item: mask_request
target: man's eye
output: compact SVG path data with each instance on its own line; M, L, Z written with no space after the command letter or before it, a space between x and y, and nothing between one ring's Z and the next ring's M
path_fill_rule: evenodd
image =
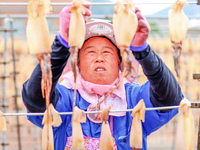
M104 51L104 53L110 53L110 51Z
M95 51L92 50L88 51L88 53L95 53L93 52Z

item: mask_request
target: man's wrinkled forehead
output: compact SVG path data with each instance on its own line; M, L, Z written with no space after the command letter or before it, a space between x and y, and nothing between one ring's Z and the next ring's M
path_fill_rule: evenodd
M100 36L94 36L89 38L85 40L83 46L86 42L87 44L87 41L91 40L91 39L96 37L103 38L107 39L109 42L117 48L117 47L110 39L103 35L98 35Z

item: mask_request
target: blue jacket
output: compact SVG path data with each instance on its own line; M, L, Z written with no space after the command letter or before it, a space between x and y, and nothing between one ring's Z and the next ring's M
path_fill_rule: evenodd
M141 52L133 52L136 58L139 62L143 69L144 73L147 77L149 81L148 81L143 85L133 84L129 83L125 84L126 96L128 109L132 108L137 104L139 100L144 99L145 104L147 108L152 107L167 106L174 105L178 105L180 101L183 97L179 86L175 78L169 69L165 65L159 57L148 47L145 51ZM51 63L52 63L53 81L52 90L50 99L51 103L55 106L56 110L60 112L71 112L73 103L73 90L68 89L57 82L61 74L64 67L69 56L68 48L64 47L59 41L56 37L52 46ZM43 112L45 109L45 99L42 98L40 80L41 82L41 69L38 63L29 80L24 83L22 91L23 101L29 112ZM147 136L158 129L165 124L178 113L177 109L167 111L146 111L145 118L145 122L141 125L143 125L143 150L147 149ZM125 116L119 117L113 116L113 131L114 137L116 141L118 149L131 149L129 145L129 137L131 126L132 121L131 112L127 112ZM67 141L67 137L72 136L71 115L62 115L62 119L63 123L59 127L53 128L54 134L54 142L55 150L60 150L64 149ZM100 138L101 126L102 125L91 122L88 117L86 123L83 123L82 126L83 134L88 137ZM78 91L77 94L76 104L80 109L87 110L89 103L82 98ZM28 119L33 123L42 128L41 121L42 123L42 116L29 116Z

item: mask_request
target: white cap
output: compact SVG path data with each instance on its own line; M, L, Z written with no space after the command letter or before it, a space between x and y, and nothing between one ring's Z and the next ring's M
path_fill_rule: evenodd
M101 21L97 20L99 21L94 20L96 21L86 23L86 31L85 40L86 40L92 37L99 36L104 36L111 40L115 46L117 46L116 43L115 37L114 34L113 25L105 21Z

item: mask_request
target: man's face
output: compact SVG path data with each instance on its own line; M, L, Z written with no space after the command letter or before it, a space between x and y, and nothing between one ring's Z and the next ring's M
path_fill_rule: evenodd
M103 37L92 37L86 41L80 51L80 56L79 68L82 76L84 80L97 84L103 84L101 85L111 84L115 81L118 76L119 72L119 59L117 49L109 40Z

